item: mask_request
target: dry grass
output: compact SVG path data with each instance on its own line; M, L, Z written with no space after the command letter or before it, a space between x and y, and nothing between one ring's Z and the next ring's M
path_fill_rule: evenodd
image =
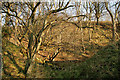
M91 40L89 42L89 29L85 28L84 30L83 28L83 34L84 42L81 42L82 41L82 37L80 29L76 27L76 26L72 24L62 23L58 26L53 27L49 32L44 35L42 45L39 52L41 55L48 56L49 54L53 54L58 47L62 48L61 49L59 54L55 59L54 61L56 62L59 61L64 61L64 65L66 63L70 65L72 63L67 63L70 61L76 62L74 63L80 62L86 60L86 59L91 57L100 49L104 46L107 46L110 42L111 37L112 39L111 22L106 21L104 22L103 21L99 22L100 25L95 29L97 30L90 29L91 36ZM6 67L5 69L8 70L8 73L11 73L12 76L17 77L23 77L23 75L17 71L13 65L7 57L3 57L3 60ZM7 44L8 48L11 52L15 52L16 60L21 67L25 66L24 65L24 62L23 55L20 54L19 50L20 49L15 47L11 44ZM37 75L35 74L30 74L31 77L36 77L38 78L45 77L45 73L44 68L39 68L38 64L35 69L35 67L32 68L32 73L38 73ZM37 58L42 59L44 58L37 54ZM85 49L85 53L83 53L83 43L84 43ZM97 26L93 24L96 22L92 22L92 26ZM11 38L10 41L12 42L15 39ZM86 22L85 21L83 25L86 26ZM5 76L3 73L3 77ZM25 43L27 44L26 41ZM38 60L37 62L39 62ZM76 61L77 59L77 62ZM58 63L59 65L59 62Z

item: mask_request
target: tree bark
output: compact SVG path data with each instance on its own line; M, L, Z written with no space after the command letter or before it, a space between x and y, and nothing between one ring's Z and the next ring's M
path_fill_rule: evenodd
M99 17L95 17L97 18L97 22L96 25L99 25Z
M112 13L109 9L108 7L108 3L106 1L105 4L107 10L111 17L112 23L112 41L115 41L115 37L116 29L116 25L115 18L114 18Z

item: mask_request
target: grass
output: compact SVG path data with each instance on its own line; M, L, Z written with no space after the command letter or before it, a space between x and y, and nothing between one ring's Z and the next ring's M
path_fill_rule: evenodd
M110 78L108 79L115 78L117 80L118 78L118 54L120 50L116 49L116 46L112 44L104 47L95 54L94 56L87 60L83 62L76 63L68 63L66 67L65 65L67 64L65 64L61 63L61 67L62 66L66 69L62 70L52 70L51 68L47 68L48 72L49 71L47 75L46 76L46 77L51 78L77 78L86 79L90 78L99 79L106 79ZM69 67L68 65L69 64Z
M90 43L88 40L88 30L84 29L84 43L86 47L86 51L89 51L90 54L95 54L95 55L88 59L89 58L85 58L81 61L60 61L51 63L54 65L52 67L48 66L44 66L37 64L35 64L28 76L28 78L76 78L85 79L92 78L96 79L111 78L118 78L118 54L120 51L117 47L120 47L120 46L114 45L115 44L110 44L109 45L110 41L107 37L111 38L111 29L109 28L110 29L101 28L98 26L99 27L98 30L91 32L92 34L92 38ZM76 54L76 56L78 56L77 54L81 55L83 53L82 50L80 30L75 27L74 25L69 25L71 26L66 26L63 30L61 34L62 36L62 40L61 45L64 49L61 53ZM59 36L60 32L59 30L62 28L55 27L54 29L53 27L53 34L48 34L45 37L45 39L42 46L41 47L42 50L48 52L54 52L59 45L57 43L56 35ZM5 40L3 40L3 47L11 52L14 52L15 59L19 65L23 68L24 64L25 65L23 57L24 55L19 52L20 51L20 47L16 47L16 46L10 43ZM3 55L4 68L6 71L7 72L12 74L9 76L6 75L8 74L2 74L3 78L8 77L24 77L23 74L19 73L8 57ZM6 32L7 30L6 28L5 31L3 29L3 37L7 38L7 35L9 36L10 31ZM100 25L110 27L111 25L112 24L108 22L106 25L106 22L100 22ZM49 35L51 35L53 37L52 41L49 37ZM48 43L51 44L55 43L55 45L48 45ZM68 58L69 54L65 57ZM120 43L120 41L116 43L116 44ZM9 34L4 34L6 33L9 33ZM64 26L65 24L61 25ZM6 54L5 52L4 54ZM62 54L64 55L66 54ZM68 36L69 35L71 36ZM61 68L63 69L60 69Z

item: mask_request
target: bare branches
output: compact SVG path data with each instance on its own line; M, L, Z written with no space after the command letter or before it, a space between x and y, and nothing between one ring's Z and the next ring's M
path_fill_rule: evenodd
M40 3L39 1L33 9L30 17L29 18L30 20L32 16L33 16L36 9L40 4Z
M13 55L11 55L13 54L8 51L7 52L8 54L7 55L13 63L17 68L19 71L19 72L23 72L24 70L19 66L15 60Z
M66 8L68 6L71 0L69 0L65 6Z
M111 17L113 17L112 13L111 12L108 7L108 2L105 2L105 5L106 9L109 13ZM112 18L112 22L114 22L113 18Z
M10 8L10 4L7 2L7 4L3 3L3 6L7 8L12 12L15 12L16 16L17 14L16 10Z
M105 8L105 6L104 2L92 2L93 6L94 6L95 14L95 15L97 19L97 24L98 26L99 19L101 16L101 15Z
M13 44L17 46L17 47L21 47L22 51L23 49L26 55L25 61L26 63L24 65L24 69L22 69L22 71L25 75L25 77L27 76L27 72L32 62L34 57L40 48L42 41L42 35L43 37L45 33L45 29L46 30L52 26L55 25L57 25L56 20L57 19L51 17L55 14L53 13L55 13L59 12L74 6L75 5L69 5L69 4L71 0L69 0L65 5L64 7L63 4L64 6L64 2L58 4L60 5L55 9L53 10L52 11L53 5L52 3L44 5L44 2L43 5L41 5L39 4L43 4L41 2L37 2L35 5L35 7L33 4L27 3L20 4L18 5L14 3L11 3L15 6L18 6L14 9L9 5L11 5L10 3L3 5L4 8L2 9L3 13L7 13L6 14L15 18L15 20L12 20L12 21L14 25L16 20L16 31L12 33L12 38L16 39L15 41L19 42L19 44ZM38 9L37 9L39 5L41 6L43 6L41 7L46 9L40 9L42 10L41 13L46 13L44 14L43 15L43 16L35 14L36 13ZM10 57L10 60L12 60L14 65L18 68L19 68L19 72L21 69L17 63L14 59ZM72 18L77 17L84 16L86 15L81 15L77 16L69 17L69 19ZM58 53L57 51L57 54L54 55L52 59L52 60L56 57ZM22 53L24 52L19 50L19 51L17 52ZM13 53L8 52L8 53L13 54ZM49 9L49 5L51 6ZM36 29L36 30L33 29L37 28ZM21 25L23 26L18 26ZM38 20L38 24L37 22ZM18 23L19 22L21 23Z
M85 17L89 18L85 15L78 15L76 16L68 17L67 21L68 20L72 18L79 17Z
M22 22L24 25L25 27L26 25L22 18L18 17L17 13L18 12L14 11L16 14L15 16L14 14L7 12L9 11L7 11L3 9L2 8L3 12L1 13L5 13L9 16L12 16L17 18L22 21ZM9 9L11 10L10 7Z
M60 9L53 10L49 12L49 15L53 13L56 13L66 9L70 7L73 7L73 5L69 5L71 6L67 6L63 8L58 8Z
M112 41L115 41L115 34L117 34L116 29L116 21L115 21L117 17L116 18L117 14L117 10L115 8L115 13L114 17L112 13L109 9L108 6L108 2L105 2L105 5L106 9L110 15L111 16L112 24L113 28L112 26ZM115 5L115 7L116 7L116 6ZM119 7L119 6L118 5L118 7Z

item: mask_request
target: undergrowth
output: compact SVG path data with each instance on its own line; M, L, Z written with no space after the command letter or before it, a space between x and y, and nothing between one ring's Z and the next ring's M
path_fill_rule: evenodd
M60 70L55 70L55 69L53 70L50 68L45 69L48 71L46 77L51 78L74 78L87 79L85 78L89 79L87 78L91 79L89 78L100 79L110 79L115 78L117 80L118 78L118 54L120 50L116 47L120 47L120 46L116 46L116 45L111 44L109 45L104 47L95 54L94 56L83 62L77 63L71 63L70 66L65 66L67 63L65 64L61 64L64 65L65 68L66 69ZM119 42L116 44L119 44L120 40Z

